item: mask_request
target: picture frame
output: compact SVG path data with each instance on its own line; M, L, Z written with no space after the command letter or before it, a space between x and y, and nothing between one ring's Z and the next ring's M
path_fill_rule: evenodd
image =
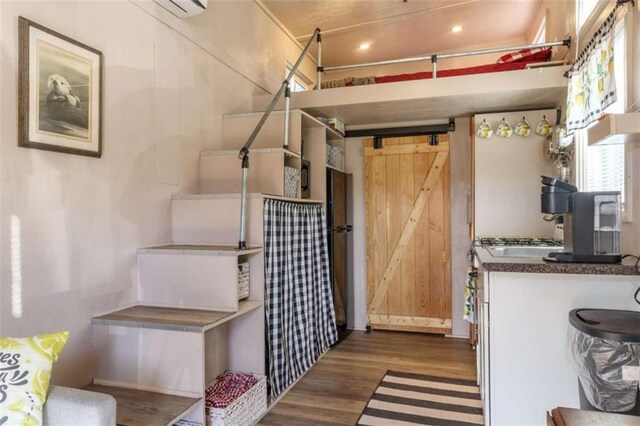
M100 158L102 154L103 57L100 51L47 28L23 17L19 17L19 80L18 89L19 103L18 146Z

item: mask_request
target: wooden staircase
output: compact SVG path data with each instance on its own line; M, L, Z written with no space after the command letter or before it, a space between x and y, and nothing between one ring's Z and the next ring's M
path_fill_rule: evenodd
M206 386L220 374L227 370L265 374L264 310L264 279L262 250L258 247L241 251L230 245L188 244L181 242L140 248L137 253L138 263L138 300L136 304L95 316L92 320L94 341L97 353L97 366L93 384L86 389L113 395L118 402L117 421L119 425L172 425L180 419L205 424L204 394ZM237 265L245 260L250 263L250 296L245 300L237 301ZM214 241L218 238L214 215L208 241Z
M118 402L117 425L172 425L181 419L206 425L204 399L205 387L226 370L265 375L264 259L262 255L264 198L284 199L283 174L285 166L299 168L303 155L313 163L311 197L316 200L296 200L300 202L323 203L326 195L326 148L328 144L344 146L344 140L340 134L302 111L292 111L290 149L281 148L284 115L276 112L266 123L265 130L256 141L257 150L252 151L251 185L255 193L248 194L246 241L250 249L237 250L240 203L238 183L240 167L236 152L261 114L226 115L222 152L204 151L200 157L202 189L214 192L228 190L231 194L175 194L172 198L172 242L139 248L137 252L137 303L93 316L92 322L97 361L94 383L85 389L113 395ZM250 265L250 294L246 300L237 301L237 264L247 261ZM233 171L233 179L224 185L226 170ZM298 197L302 194L298 183Z

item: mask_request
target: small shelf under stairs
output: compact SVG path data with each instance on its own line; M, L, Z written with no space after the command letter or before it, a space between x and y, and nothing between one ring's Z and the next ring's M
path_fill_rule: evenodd
M85 390L97 392L113 396L117 402L117 417L116 422L118 426L172 425L202 402L202 398L195 398L171 395L125 388L92 384L85 387Z
M262 302L249 300L239 301L239 308L237 312L232 312L208 310L164 307L137 305L93 318L92 325L118 326L180 331L201 333L247 313L262 306Z

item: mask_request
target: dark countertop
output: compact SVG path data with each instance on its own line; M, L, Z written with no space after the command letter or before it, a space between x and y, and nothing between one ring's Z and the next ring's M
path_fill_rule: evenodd
M545 262L542 258L524 257L495 257L486 249L480 246L476 246L475 249L477 259L485 270L491 272L537 273L558 274L606 275L613 275L640 276L640 274L635 267L635 260L624 261L623 264L597 264L575 263L563 263Z

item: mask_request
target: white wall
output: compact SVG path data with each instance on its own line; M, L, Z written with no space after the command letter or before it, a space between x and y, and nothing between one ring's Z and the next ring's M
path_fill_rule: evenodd
M1 132L0 149L0 248L1 252L0 329L1 336L22 336L70 329L71 337L55 369L53 382L77 386L91 382L94 366L90 319L94 313L116 308L136 300L136 246L170 240L170 195L175 192L198 192L198 154L201 149L220 147L222 113L249 111L253 94L263 94L281 81L285 60L295 60L296 47L254 1L210 2L212 27L221 26L218 31L200 35L188 20L180 21L149 1L63 1L0 1L1 70L0 83ZM102 51L104 58L104 124L103 157L98 159L17 147L18 16L23 16Z
M534 130L545 116L554 125L556 110L543 110L475 115L476 127L484 120L495 130L493 136L487 139L475 138L475 237L553 237L554 223L544 221L540 209L541 175L557 177L557 167L553 160L547 159L544 153L545 138L535 134ZM503 117L514 128L524 115L532 128L531 135L525 138L513 134L510 138L501 138L495 132Z
M463 318L465 280L468 262L466 255L470 245L467 211L467 198L470 194L470 157L469 118L457 118L456 123L456 131L451 133L450 158L451 215L452 285L452 335L459 337L468 337L469 325ZM354 328L360 330L366 329L367 321L366 232L363 138L347 138L345 142L346 172L352 174L352 217L353 231L352 235L353 253L353 294Z

